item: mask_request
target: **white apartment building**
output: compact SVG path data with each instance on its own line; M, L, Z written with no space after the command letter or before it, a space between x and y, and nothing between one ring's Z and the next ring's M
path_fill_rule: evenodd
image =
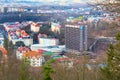
M23 56L23 57L28 59L29 62L30 60L30 65L33 67L40 67L45 61L45 60L41 53L39 53L35 51L28 51L30 52L26 52Z

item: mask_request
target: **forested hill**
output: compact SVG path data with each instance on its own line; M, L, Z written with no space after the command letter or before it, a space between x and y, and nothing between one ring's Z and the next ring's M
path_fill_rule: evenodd
M8 13L6 14L0 14L0 23L9 22L13 22L20 21L18 22L27 21L49 21L52 15L53 14L44 14L30 13Z

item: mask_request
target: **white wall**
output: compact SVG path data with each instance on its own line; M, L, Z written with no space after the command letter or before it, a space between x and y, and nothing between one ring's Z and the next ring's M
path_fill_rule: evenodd
M39 44L42 44L47 45L45 44L50 45L58 45L59 44L59 40L58 39L46 38L39 38Z
M44 57L40 56L39 58L33 57L30 59L30 65L33 67L37 67L41 66L44 61Z
M33 39L13 39L12 41L15 46L15 43L18 41L23 41L25 45L25 46L29 46L33 44Z
M40 26L37 26L31 25L31 31L35 32L39 32Z

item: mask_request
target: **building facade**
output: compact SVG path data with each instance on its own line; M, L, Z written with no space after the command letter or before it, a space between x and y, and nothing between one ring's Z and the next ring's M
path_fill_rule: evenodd
M33 23L35 22L31 23L31 31L35 32L39 32L40 28L42 25L38 23Z
M16 58L20 60L24 59L23 58L23 54L27 52L28 50L29 52L29 48L25 47L21 47L23 46L19 47L18 47L16 51Z
M30 60L30 66L35 67L40 67L45 61L45 60L41 53L39 53L35 51L28 51L30 52L26 52L24 55L23 53L23 57L28 59L29 62Z
M89 26L85 25L66 25L65 30L65 44L67 49L77 50L80 51L87 50L88 49L87 44L87 27Z

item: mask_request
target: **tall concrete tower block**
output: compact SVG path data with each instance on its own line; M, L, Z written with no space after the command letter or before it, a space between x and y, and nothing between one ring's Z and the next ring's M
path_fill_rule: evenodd
M65 44L67 49L78 50L78 51L82 51L86 50L87 52L88 49L87 42L88 34L87 36L88 32L88 28L87 30L88 26L86 25L66 25L65 30Z
M84 45L83 38L84 40L83 35L83 27L82 24L79 28L79 33L81 33L77 36L81 36L79 38L79 48L81 52L83 49L83 43Z
M88 42L88 26L86 24L84 27L84 50L86 50L87 52L88 48L88 44L87 46Z

